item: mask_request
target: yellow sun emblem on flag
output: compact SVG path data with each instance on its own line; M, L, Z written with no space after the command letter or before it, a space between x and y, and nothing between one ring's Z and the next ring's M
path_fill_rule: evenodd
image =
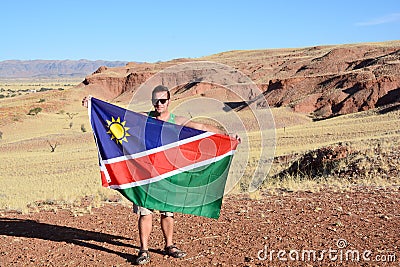
M131 128L125 127L126 121L121 122L120 117L116 119L113 118L115 117L111 117L111 121L107 120L106 120L109 131L106 132L111 135L111 140L115 139L116 143L122 144L123 141L128 142L127 138L125 138L131 135L127 131Z

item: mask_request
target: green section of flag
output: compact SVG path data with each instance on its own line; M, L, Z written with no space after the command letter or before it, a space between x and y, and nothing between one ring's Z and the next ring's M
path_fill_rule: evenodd
M232 157L230 154L216 162L189 171L185 171L162 180L145 185L124 189L118 189L119 192L137 205L148 208L165 211L178 212L202 216L212 218L219 218L223 195L229 168Z

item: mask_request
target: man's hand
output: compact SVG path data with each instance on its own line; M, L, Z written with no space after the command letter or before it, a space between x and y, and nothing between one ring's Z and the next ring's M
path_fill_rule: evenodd
M82 106L88 108L88 102L91 97L92 96L86 96L88 97L84 97L82 100Z
M233 133L229 134L230 137L236 139L239 143L240 144L241 143L241 139L239 135L236 133Z

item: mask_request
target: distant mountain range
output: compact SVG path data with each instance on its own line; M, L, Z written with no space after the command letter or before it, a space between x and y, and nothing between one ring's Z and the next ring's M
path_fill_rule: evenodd
M92 61L83 59L81 60L12 60L0 61L0 78L83 78L97 70L100 66L115 67L125 66L128 62L122 61L108 61L100 60Z

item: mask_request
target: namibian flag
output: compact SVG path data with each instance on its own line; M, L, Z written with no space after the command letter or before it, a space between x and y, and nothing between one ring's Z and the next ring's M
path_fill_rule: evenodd
M136 205L152 209L190 214L214 218L219 217L228 172L233 154L238 144L237 140L224 135L207 132L166 122L124 109L92 97L89 101L89 115L98 151L102 181L103 186L117 190Z

